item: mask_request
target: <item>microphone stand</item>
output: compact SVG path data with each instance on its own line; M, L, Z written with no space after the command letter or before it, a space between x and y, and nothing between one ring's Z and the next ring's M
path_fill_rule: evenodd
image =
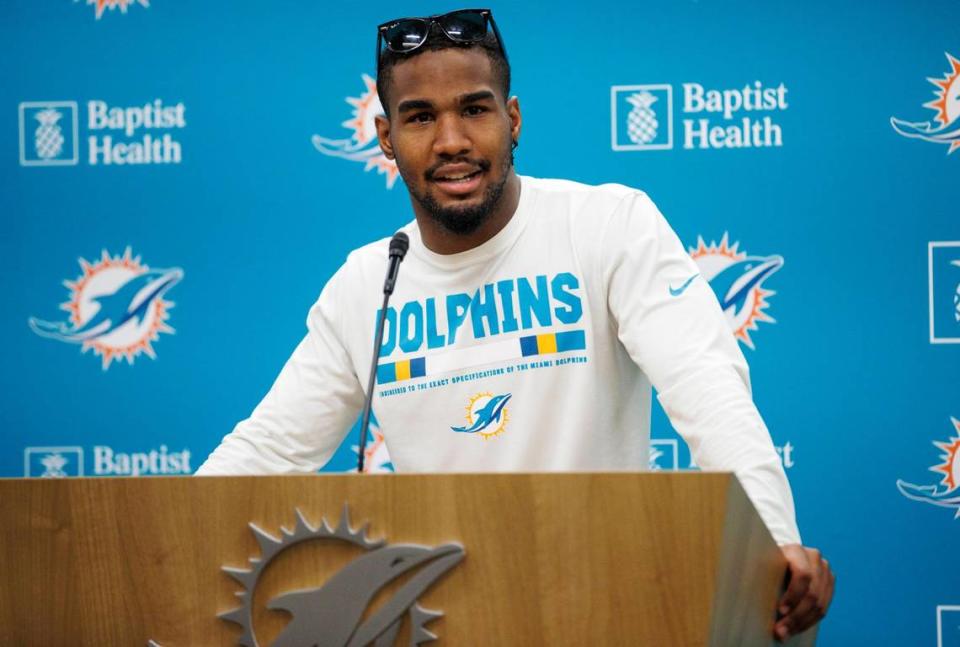
M383 289L383 303L378 315L371 366L361 424L358 452L358 473L363 473L370 415L371 415L373 393L382 344L383 335L388 303L394 289L399 270L399 266L404 257L409 245L409 240L406 234L402 232L397 232L390 241L388 270Z

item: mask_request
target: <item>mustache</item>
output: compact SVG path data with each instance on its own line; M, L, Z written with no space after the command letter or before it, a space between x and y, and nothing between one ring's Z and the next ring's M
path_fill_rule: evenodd
M491 164L488 160L482 159L476 159L464 157L459 157L449 160L443 160L436 163L429 168L424 173L425 180L432 181L437 171L444 166L455 163L468 164L475 167L484 172L490 170Z

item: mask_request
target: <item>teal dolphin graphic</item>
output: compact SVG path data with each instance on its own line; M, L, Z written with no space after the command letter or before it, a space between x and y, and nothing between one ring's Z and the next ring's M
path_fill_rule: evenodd
M784 266L784 258L778 254L765 257L748 257L732 264L725 268L709 281L724 311L734 307L734 316L738 315L745 304L752 290L757 287L769 276Z
M312 138L312 142L319 152L331 156L338 157L352 161L367 162L383 154L376 141L361 143L348 139L335 140L322 137L315 134Z
M956 516L960 519L960 487L941 491L935 485L922 486L909 483L902 480L897 480L897 486L902 495L910 499L923 502L942 507L955 508L957 511Z
M80 343L107 335L132 320L139 325L153 303L183 278L183 271L178 268L149 270L133 277L117 288L113 293L101 295L92 299L100 307L90 320L78 326L69 327L67 322L48 322L32 317L28 319L29 326L38 335L71 343Z
M451 427L452 431L466 433L475 433L485 429L495 422L500 422L503 413L503 409L507 402L513 395L507 394L493 396L475 415L475 420L470 427Z
M960 144L960 116L951 122L938 127L931 122L909 122L891 117L891 125L901 135L912 138L918 138L930 142L948 144Z

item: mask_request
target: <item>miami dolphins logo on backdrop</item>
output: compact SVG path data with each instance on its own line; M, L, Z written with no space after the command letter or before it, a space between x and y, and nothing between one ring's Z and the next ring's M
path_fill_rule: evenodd
M375 117L384 113L377 92L375 79L363 73L362 78L366 88L365 92L358 97L347 97L345 101L353 107L351 118L341 124L353 132L349 139L330 139L314 134L311 140L317 150L326 155L364 163L364 171L375 169L380 173L385 175L387 188L392 188L399 174L396 163L385 156L378 145L375 123Z
M931 485L917 485L901 480L897 480L897 486L899 490L905 497L937 506L951 508L956 510L955 518L960 518L960 419L950 418L958 436L950 438L945 442L934 441L933 445L943 452L939 458L943 462L933 465L929 470L942 476L939 484Z
M144 7L149 7L149 0L86 0L86 5L95 5L96 18L99 20L106 9L113 10L120 8L121 13L126 13L128 6L137 3ZM74 0L75 3L80 0Z
M59 306L70 314L66 321L49 322L31 316L27 323L36 334L59 341L81 345L81 352L91 350L102 358L102 367L105 371L114 360L126 359L130 365L141 352L155 359L152 343L158 340L160 333L174 334L175 330L166 324L173 304L161 297L185 276L181 268L153 269L142 263L139 256L134 257L129 246L122 255L112 256L103 249L100 259L93 263L79 258L82 274L73 281L63 281L70 292L68 300Z
M364 454L364 473L392 473L396 472L388 451L385 441L385 437L375 419L372 418L369 424L368 441ZM359 444L352 444L351 449L354 456L358 458L359 450ZM349 469L348 473L355 472L355 469Z
M715 293L736 337L751 349L755 348L750 332L757 331L759 322L776 323L766 312L769 306L768 299L777 293L763 287L766 280L784 266L784 258L778 255L762 256L751 256L739 249L739 241L730 245L726 231L719 244L713 241L707 246L702 237L698 237L697 246L689 248L690 254Z
M498 395L488 392L482 392L471 397L466 407L466 414L465 419L467 424L463 426L451 426L452 431L460 433L477 434L485 439L502 434L509 419L509 413L505 406L512 396L510 393Z
M936 98L922 105L934 111L933 121L911 122L891 117L891 124L898 133L906 137L921 139L925 141L949 145L948 154L960 147L960 61L948 53L945 53L951 68L942 79L927 78L937 88L934 92Z

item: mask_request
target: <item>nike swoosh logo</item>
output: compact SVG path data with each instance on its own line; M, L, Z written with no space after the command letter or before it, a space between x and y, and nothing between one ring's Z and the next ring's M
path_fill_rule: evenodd
M679 288L675 289L671 286L669 286L669 291L672 297L676 297L681 295L700 274L694 274L682 285Z

